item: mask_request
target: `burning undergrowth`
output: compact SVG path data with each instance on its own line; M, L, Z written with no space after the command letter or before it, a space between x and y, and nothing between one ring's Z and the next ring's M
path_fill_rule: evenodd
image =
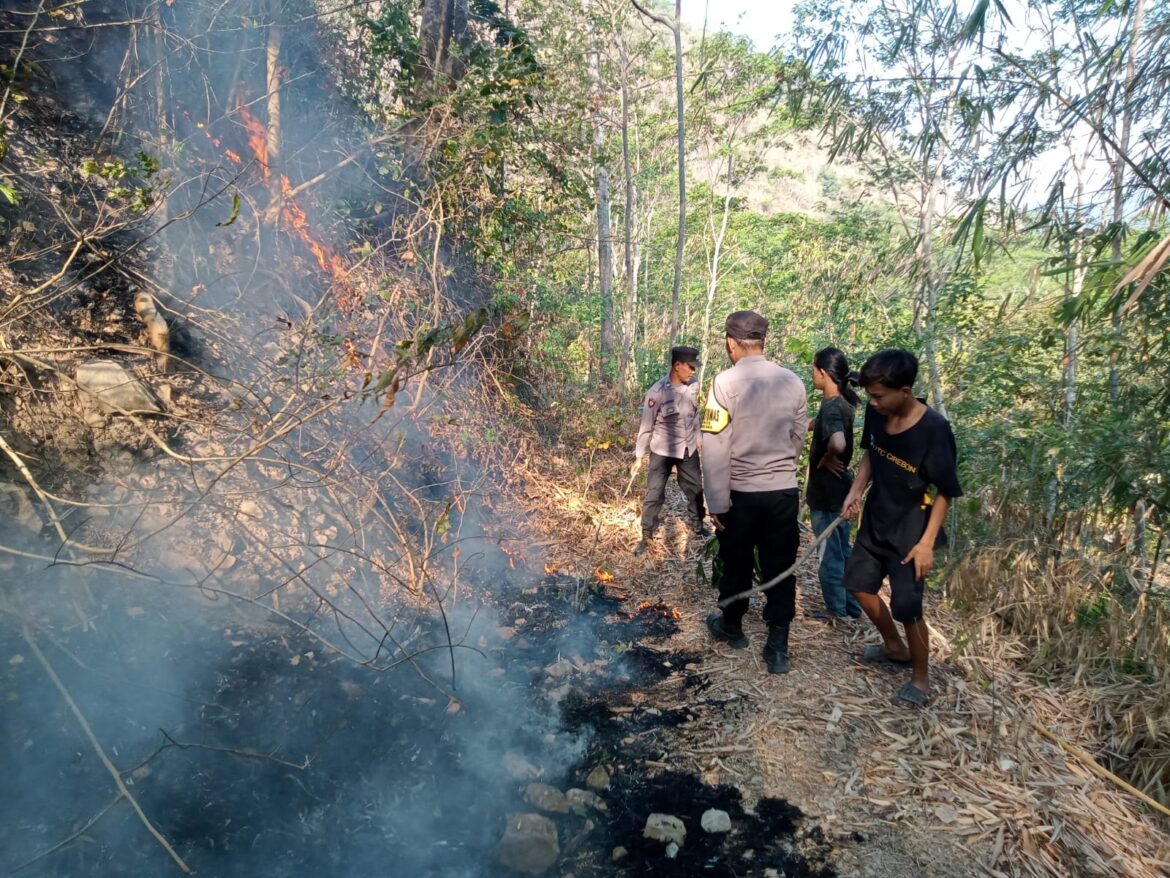
M416 666L380 674L328 652L309 632L256 623L233 607L190 613L189 600L154 590L110 589L85 625L80 605L52 620L43 613L24 629L14 615L0 618L0 649L9 669L3 680L5 773L15 794L0 801L0 844L6 869L33 876L165 874L175 866L149 836L82 741L75 718L57 693L46 692L38 651L53 666L144 810L182 859L203 875L375 875L394 863L391 874L491 876L517 874L496 859L508 814L539 813L540 790L567 791L571 806L542 812L558 836L557 868L579 875L668 874L821 876L825 846L817 834L801 835L799 812L780 802L761 802L749 813L732 787L706 787L692 776L659 769L669 727L689 721L708 703L696 698L697 655L666 651L653 631L663 617L655 609L631 607L608 589L553 576L533 585L503 588L474 620L463 620L468 647L450 650L427 651L445 638L440 620L423 617L399 636L414 648ZM673 814L686 829L686 839L671 860L664 843L642 836L652 813ZM732 831L708 834L699 823L709 808L727 812ZM689 700L674 708L656 708L646 695L657 686ZM487 624L497 610L508 625Z

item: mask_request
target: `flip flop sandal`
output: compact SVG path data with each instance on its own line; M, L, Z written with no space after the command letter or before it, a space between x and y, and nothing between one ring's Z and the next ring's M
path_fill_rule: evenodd
M891 670L898 670L911 666L912 662L908 660L897 660L889 658L885 653L883 645L878 644L865 646L858 660L863 664Z
M917 708L924 708L928 700L928 695L912 684L908 682L901 687L894 699L895 703L910 706Z

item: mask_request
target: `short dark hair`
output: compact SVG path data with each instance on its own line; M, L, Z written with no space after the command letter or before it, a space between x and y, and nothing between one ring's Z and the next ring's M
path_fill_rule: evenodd
M918 374L919 364L914 354L903 349L893 348L879 351L867 359L860 370L858 384L864 388L879 385L893 389L913 386Z

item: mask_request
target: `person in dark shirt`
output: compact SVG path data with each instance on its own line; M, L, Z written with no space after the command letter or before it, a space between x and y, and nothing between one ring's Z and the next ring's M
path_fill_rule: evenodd
M902 349L887 349L867 359L860 372L859 382L871 399L864 418L862 446L865 450L853 485L844 501L844 512L850 519L859 512L865 488L871 486L854 549L845 569L845 588L853 593L884 639L882 645L868 647L861 657L866 662L912 665L911 679L897 693L897 700L922 707L929 696L929 630L923 618L923 584L934 563L934 549L945 542L942 526L951 500L963 494L958 478L956 444L948 421L912 394L919 364L914 355ZM888 605L877 595L884 578L889 576L891 601ZM903 624L907 638L903 640L894 622ZM932 486L937 490L933 499L929 491Z
M850 386L851 375L846 355L837 348L827 347L817 352L814 358L812 373L814 387L822 394L823 400L813 424L806 497L810 510L811 525L815 536L820 537L840 515L853 480L849 467L853 453L853 426L858 396ZM851 553L850 524L847 520L838 525L828 536L822 546L818 574L826 610L830 618L859 618L862 612L857 599L843 587L844 567Z

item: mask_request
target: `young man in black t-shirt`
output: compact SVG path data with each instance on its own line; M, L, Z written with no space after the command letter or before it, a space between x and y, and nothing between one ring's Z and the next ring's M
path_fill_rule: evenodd
M955 440L948 421L912 394L919 364L913 354L898 348L875 353L862 367L859 382L869 396L861 445L865 450L853 485L844 501L844 513L851 518L858 513L865 488L872 483L854 548L845 572L845 587L854 594L883 637L883 645L868 647L862 657L865 662L912 665L911 680L898 692L897 700L922 707L929 696L929 633L922 614L923 584L932 567L934 548L945 541L942 526L951 500L963 494L958 478ZM891 597L889 606L877 595L883 580L889 576ZM894 622L902 622L907 636L904 642ZM928 491L932 486L937 490L933 499Z

